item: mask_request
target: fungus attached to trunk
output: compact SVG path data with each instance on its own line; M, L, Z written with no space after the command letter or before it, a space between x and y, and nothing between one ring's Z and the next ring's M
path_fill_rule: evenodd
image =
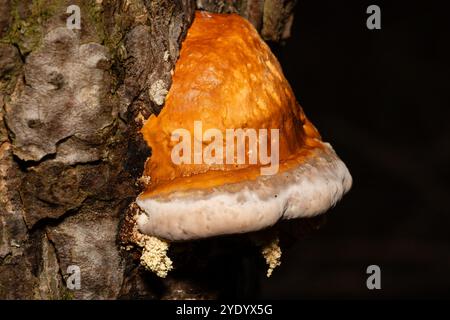
M143 136L152 149L152 155L147 161L144 175L150 177L146 190L135 201L142 210L136 222L141 233L172 241L204 238L220 235L256 231L275 224L278 220L310 217L324 212L334 205L351 187L352 179L346 167L328 143L322 142L318 132L305 116L283 74L278 61L250 23L240 16L197 12L193 23L188 32L173 74L173 82L160 115L149 117L142 130ZM174 148L182 160L174 161ZM245 161L238 161L241 150L245 156ZM239 148L239 141L244 141L243 148ZM191 153L185 147L193 146Z

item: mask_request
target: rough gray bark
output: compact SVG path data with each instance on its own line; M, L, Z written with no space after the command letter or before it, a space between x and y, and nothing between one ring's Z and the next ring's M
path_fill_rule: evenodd
M223 13L238 13L250 21L261 34L264 39L270 41L279 41L289 37L294 16L293 11L297 1L295 0L232 0L228 1L206 0L196 0L197 7L209 11Z
M150 152L138 133L143 119L160 110L171 83L171 72L179 54L180 44L193 17L195 6L215 12L237 12L248 18L267 39L278 40L287 36L295 1L201 1L177 0L69 1L59 0L25 1L0 0L0 299L25 299L208 298L250 292L255 284L240 286L257 259L246 239L238 237L176 245L172 250L178 269L164 281L138 267L135 252L121 251L118 239L119 226L130 203L140 191L136 182L142 172L144 162ZM67 269L71 264L81 268L82 285L80 291L66 289ZM75 4L81 7L81 30L66 29L67 6ZM228 269L231 276L222 274Z

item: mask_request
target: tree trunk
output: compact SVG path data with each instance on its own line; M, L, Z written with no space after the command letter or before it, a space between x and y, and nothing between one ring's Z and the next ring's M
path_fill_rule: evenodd
M178 244L170 251L177 269L164 280L140 268L135 251L123 250L117 236L125 213L140 191L138 181L150 151L138 133L144 119L160 110L171 83L171 74L178 56L181 43L197 8L215 12L236 12L248 18L267 40L277 41L288 36L295 2L284 0L199 1L179 0L68 1L58 0L26 1L0 0L0 299L94 299L143 298L158 299L231 297L252 295L257 288L258 269L263 267L263 262L246 237L231 237ZM67 11L68 5L78 5L81 10L81 29L68 29L66 21L72 13ZM74 266L80 269L80 287L74 289L66 286Z

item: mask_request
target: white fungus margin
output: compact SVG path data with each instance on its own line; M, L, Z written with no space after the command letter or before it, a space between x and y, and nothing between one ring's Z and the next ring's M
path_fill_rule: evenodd
M324 149L316 148L305 162L294 168L272 176L260 176L255 180L220 186L206 191L198 190L175 192L166 197L138 197L136 202L143 212L139 216L137 220L139 230L144 234L150 235L173 241L197 239L220 235L250 232L258 230L271 226L281 219L305 218L310 217L323 213L333 206L351 188L352 178L346 166L335 153L330 144L324 142Z

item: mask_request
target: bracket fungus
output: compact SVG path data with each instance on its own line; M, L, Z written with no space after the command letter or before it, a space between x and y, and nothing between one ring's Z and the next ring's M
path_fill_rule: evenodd
M189 240L228 234L251 232L271 226L281 219L304 218L321 214L334 205L351 187L352 179L345 165L338 157L329 144L322 141L318 131L306 117L282 71L279 63L266 44L248 21L236 14L215 14L198 11L185 39L174 72L172 85L166 97L164 107L158 116L152 115L144 124L142 131L144 138L153 151L146 163L144 175L150 177L145 191L139 195L136 201L141 210L137 218L138 230L143 234L171 241ZM271 161L276 161L276 170L267 175L262 170L275 165L267 161L269 152ZM244 150L245 161L238 161L239 150ZM174 161L174 148L181 157L182 161ZM240 130L241 136L229 130ZM260 135L248 134L252 129ZM238 147L228 148L231 142ZM186 149L193 145L192 152ZM244 145L239 146L240 137Z

